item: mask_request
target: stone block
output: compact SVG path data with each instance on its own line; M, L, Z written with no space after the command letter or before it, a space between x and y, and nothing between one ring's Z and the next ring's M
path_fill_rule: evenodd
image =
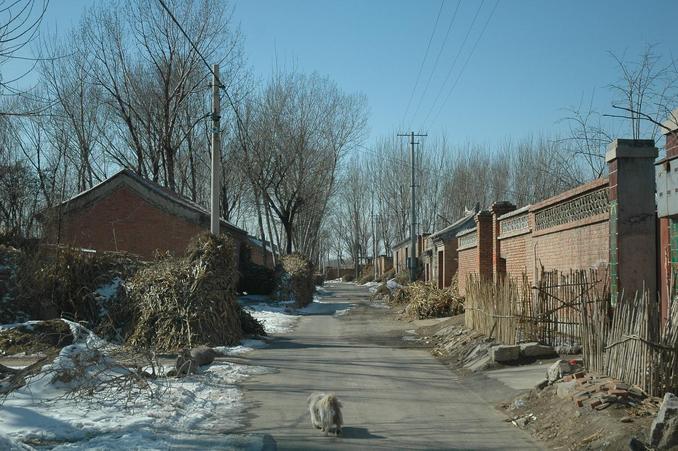
M569 382L562 382L557 384L556 388L556 392L557 396L563 399L567 399L571 397L575 392L576 388L576 384L573 380Z
M538 358L552 357L557 355L553 347L540 344L537 342L532 342L528 343L523 343L519 345L520 349L521 355L525 357Z
M517 361L520 356L520 346L516 345L499 345L490 348L490 357L493 362L501 363L512 362Z
M650 434L650 445L659 449L666 449L678 445L678 397L671 393L666 393L664 397L657 416L651 425Z

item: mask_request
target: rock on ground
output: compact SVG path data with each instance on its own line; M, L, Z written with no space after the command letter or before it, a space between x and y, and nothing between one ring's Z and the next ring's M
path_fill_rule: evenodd
M664 397L657 416L653 422L650 431L650 442L651 446L661 449L668 449L674 446L678 445L678 396L671 393L666 393Z

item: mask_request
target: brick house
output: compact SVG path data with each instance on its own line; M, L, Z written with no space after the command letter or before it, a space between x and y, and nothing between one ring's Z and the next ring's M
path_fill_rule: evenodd
M272 254L274 250L269 241L263 242L255 237L249 235L247 244L249 248L250 260L253 263L273 269L274 268Z
M446 227L428 236L426 240L425 250L423 255L424 273L424 281L433 284L439 288L449 287L453 277L457 272L458 265L457 244L457 234L475 227L474 214L468 214Z
M656 171L659 241L658 255L659 273L658 289L660 294L663 319L667 317L672 293L675 290L678 270L678 198L675 193L678 186L678 109L675 109L667 120L663 122L663 127L662 131L665 137L666 156L656 163Z
M396 274L404 271L408 271L408 262L411 255L411 239L408 238L396 244L392 247L393 265ZM414 257L418 260L420 265L422 263L420 259L421 255L423 254L426 237L431 235L427 233L418 235L416 239L417 241L417 248ZM420 276L420 280L423 280L424 275L423 272Z
M174 255L183 255L190 239L197 234L210 229L210 214L201 206L144 178L129 170L123 169L94 187L75 196L43 214L45 229L44 238L51 243L65 244L100 251L124 251L150 259L156 252L169 252ZM233 238L236 246L236 255L240 256L241 247L249 244L248 233L223 219L220 223L222 232Z

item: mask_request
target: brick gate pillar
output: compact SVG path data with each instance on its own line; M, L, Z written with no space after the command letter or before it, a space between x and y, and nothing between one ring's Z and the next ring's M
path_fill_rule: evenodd
M622 292L625 299L633 299L636 292L644 288L656 299L657 280L656 235L656 221L654 160L658 156L658 151L653 140L616 139L608 146L606 157L609 171L610 231L610 272L611 292L613 303L620 299Z
M491 208L492 216L493 248L492 254L493 272L495 280L498 281L506 274L506 260L501 257L501 248L499 239L500 231L500 224L498 218L503 215L516 209L516 206L509 202L505 201L494 202Z
M492 215L489 211L483 210L476 214L475 218L477 238L478 266L478 273L481 279L492 279L493 275L493 264L492 260L493 244Z

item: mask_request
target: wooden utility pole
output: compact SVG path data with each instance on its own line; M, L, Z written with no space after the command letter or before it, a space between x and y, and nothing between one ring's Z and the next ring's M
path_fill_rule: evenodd
M398 136L409 136L411 148L410 150L411 164L411 238L410 253L408 265L410 270L410 281L413 282L416 280L417 276L416 272L417 268L417 244L416 223L415 180L415 145L420 143L415 141L415 137L424 137L428 134L415 134L413 131L408 134L398 134Z
M220 233L220 192L221 188L220 183L221 166L220 157L221 144L220 135L220 104L219 91L220 87L219 72L219 64L212 65L212 128L211 143L212 147L211 164L211 218L210 233L217 235Z

